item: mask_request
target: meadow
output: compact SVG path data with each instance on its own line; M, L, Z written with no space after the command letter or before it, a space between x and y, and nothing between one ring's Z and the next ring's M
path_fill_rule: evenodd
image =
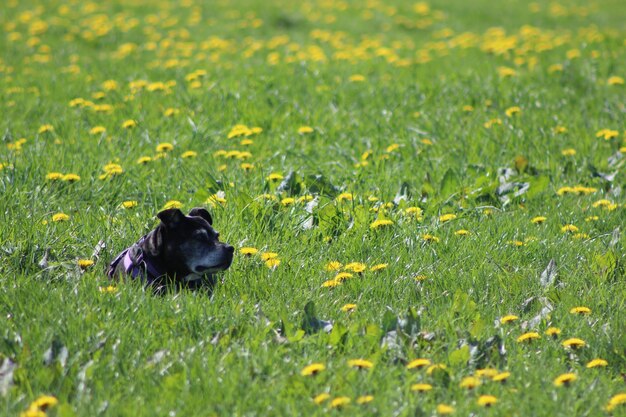
M626 144L626 7L622 0L538 2L507 1L257 0L112 0L107 2L4 0L0 12L0 414L8 416L202 416L369 415L626 416L625 164ZM222 239L236 247L235 261L211 292L173 292L157 297L138 282L109 282L104 271L114 256L157 225L156 213L167 207L210 209Z

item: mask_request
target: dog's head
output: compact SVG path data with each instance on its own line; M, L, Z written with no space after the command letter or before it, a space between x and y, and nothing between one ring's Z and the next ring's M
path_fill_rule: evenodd
M225 270L232 264L234 248L226 243L219 241L219 233L212 228L213 221L209 212L203 208L193 208L186 217L179 209L169 209L159 212L157 216L161 222L156 231L155 236L151 245L153 250L165 258L177 270L200 275L214 273Z

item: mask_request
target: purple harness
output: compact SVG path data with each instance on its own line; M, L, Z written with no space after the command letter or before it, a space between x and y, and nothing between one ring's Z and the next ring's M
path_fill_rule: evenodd
M142 250L139 245L144 241L146 236L143 236L139 241L119 254L110 264L107 273L110 279L114 277L118 264L121 262L124 268L125 274L129 275L134 279L138 277L145 276L148 284L165 274L151 262L145 258ZM131 256L131 252L135 252L135 256Z

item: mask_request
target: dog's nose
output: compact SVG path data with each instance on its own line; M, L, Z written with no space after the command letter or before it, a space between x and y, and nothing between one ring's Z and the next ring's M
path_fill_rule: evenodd
M230 245L226 245L225 249L227 253L232 254L234 253L234 247Z

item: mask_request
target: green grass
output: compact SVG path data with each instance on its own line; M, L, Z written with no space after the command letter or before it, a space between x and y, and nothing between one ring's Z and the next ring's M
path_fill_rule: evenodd
M0 131L0 370L0 414L18 415L41 395L53 395L59 403L47 411L50 416L295 415L434 415L440 403L453 406L455 415L571 416L624 415L625 405L606 411L611 396L625 392L626 350L623 166L625 85L608 81L626 77L626 10L620 0L569 1L560 6L520 1L433 2L421 15L411 2L240 2L116 1L97 3L10 0L0 10ZM137 282L117 284L113 292L105 293L107 262L157 224L155 215L169 201L210 208L223 240L238 248L255 247L260 253L250 257L239 254L211 295L185 292L154 297ZM364 263L368 268L331 289L321 286L337 274L324 268L331 261ZM487 367L512 373L504 385L485 378L474 391L459 387L461 380ZM236 124L263 128L260 134L229 139L228 134ZM406 370L407 362L424 357L446 369ZM543 286L539 277L552 259L556 262L556 281ZM277 252L280 265L269 269L260 258L262 252ZM307 212L304 201L285 206L280 200L311 195L315 202ZM554 378L572 371L578 378L568 386L555 387ZM362 358L374 363L370 371L350 368L347 361ZM477 404L479 395L494 395L499 401L487 411ZM561 343L572 336L585 340L586 347L566 350ZM323 363L326 369L313 377L300 374L310 363ZM122 174L99 179L110 162L122 166ZM54 172L81 176L77 182L45 179ZM518 336L535 330L542 337L530 343L517 343ZM409 388L418 381L433 385L431 392L415 393ZM220 151L250 152L246 159L225 158ZM563 187L587 186L591 193L561 193ZM606 359L607 367L586 369L593 358ZM595 135L603 128L617 131L608 141ZM159 143L171 143L174 148L157 158ZM579 305L592 309L588 316L569 313ZM332 400L345 395L351 403L333 408ZM333 322L332 331L317 330L319 320ZM556 339L544 334L548 326L562 329ZM384 218L394 223L375 229L370 224ZM93 259L94 265L81 270L78 259ZM519 316L513 323L499 324L507 313ZM318 405L312 399L325 392L331 397ZM206 201L219 191L226 203ZM56 213L68 214L67 221L53 222ZM374 396L368 404L357 404L359 396ZM144 155L155 159L143 166L136 161ZM501 67L515 70L512 76L500 76ZM292 181L268 180L275 172ZM135 208L121 208L123 201L137 201ZM377 263L388 266L375 273L368 269ZM544 224L530 223L535 216L546 216ZM340 309L351 302L357 306L352 313ZM301 126L312 126L313 133L297 133ZM509 117L505 112L516 105L521 111ZM106 133L89 133L95 126L104 126ZM353 193L353 199L340 201L340 193ZM121 127L127 119L137 122L134 128ZM442 221L442 214L456 214L454 220ZM77 97L89 103L70 106ZM562 232L569 223L580 230ZM421 216L406 211L419 206ZM94 256L99 241L107 245Z

